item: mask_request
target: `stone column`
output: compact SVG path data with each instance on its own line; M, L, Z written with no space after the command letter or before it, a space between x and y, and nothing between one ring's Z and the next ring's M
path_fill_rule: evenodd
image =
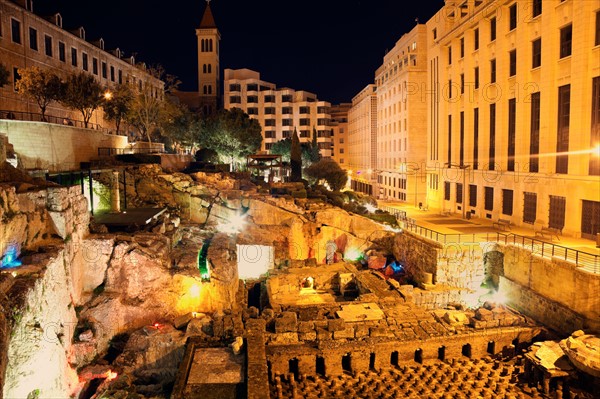
M121 211L120 206L120 202L119 181L119 177L120 171L112 171L111 192L111 212L115 213L119 213Z

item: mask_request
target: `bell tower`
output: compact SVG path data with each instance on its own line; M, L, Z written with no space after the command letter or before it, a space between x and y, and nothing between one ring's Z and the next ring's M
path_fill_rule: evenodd
M220 105L220 74L219 51L219 45L221 37L216 25L210 6L210 0L206 0L206 7L198 29L196 29L196 33L198 42L198 87L200 111L206 115L215 113Z

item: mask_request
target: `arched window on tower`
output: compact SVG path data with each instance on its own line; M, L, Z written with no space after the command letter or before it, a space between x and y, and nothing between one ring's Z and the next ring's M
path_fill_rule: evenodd
M203 63L202 72L206 74L207 72L207 66L208 65L204 64Z
M203 87L203 93L204 95L208 94L207 91L207 87L205 84Z
M211 64L208 64L207 67L207 73L210 73L208 74L212 73L211 66Z
M201 39L201 52L204 52L205 50L205 43L204 39Z
M208 43L209 41L208 51L211 52L213 51L213 41L214 40L210 39L209 39Z
M212 87L210 84L208 87L208 94L211 95L212 93Z

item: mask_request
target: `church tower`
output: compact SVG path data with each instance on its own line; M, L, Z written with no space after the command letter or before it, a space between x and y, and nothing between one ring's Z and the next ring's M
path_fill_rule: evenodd
M198 91L200 99L200 110L203 114L208 115L216 112L220 104L220 74L219 51L219 45L221 37L216 25L210 6L210 0L206 0L207 4L199 27L196 31L198 42Z

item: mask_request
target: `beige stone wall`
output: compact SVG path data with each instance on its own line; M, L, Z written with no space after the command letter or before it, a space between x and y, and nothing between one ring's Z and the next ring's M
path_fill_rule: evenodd
M27 169L45 169L52 171L78 170L81 162L85 162L98 158L98 147L127 148L127 137L107 134L94 130L37 122L32 122L0 120L0 134L8 135L8 140L12 144L22 166Z
M553 317L544 317L552 312L544 310L543 302L555 302L562 306L583 317L588 325L594 325L596 329L600 326L598 322L600 318L600 275L587 273L574 265L556 258L552 259L543 258L527 250L512 246L506 246L499 249L504 252L504 277L511 282L533 292L532 300L521 294L509 298L512 303L517 304L530 311L531 316L551 325L557 322ZM512 295L519 290L511 290ZM538 301L539 307L534 301Z

